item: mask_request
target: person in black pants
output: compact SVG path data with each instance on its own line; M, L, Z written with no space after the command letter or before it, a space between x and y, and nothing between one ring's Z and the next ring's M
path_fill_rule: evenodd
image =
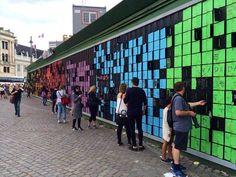
M16 116L21 117L20 112L20 105L22 96L22 92L24 91L21 87L20 85L16 85L11 93L11 95L14 95L15 99L14 101L15 113Z
M91 128L92 121L93 123L93 127L96 128L97 128L96 123L96 117L98 110L99 103L100 105L101 103L100 99L96 96L96 86L94 85L90 87L88 96L88 100L89 108L91 116L90 116L88 124L88 128Z
M147 104L147 99L144 90L138 87L139 83L139 79L135 77L132 80L132 84L133 84L132 88L127 89L126 94L124 99L124 103L128 105L127 109L128 119L130 126L130 131L132 142L132 146L128 147L132 150L138 151L136 150L140 149L138 150L144 150L143 141L142 119L143 112L145 111ZM138 148L136 142L135 127L135 123L136 121L138 131L139 145L139 147Z
M117 134L118 144L119 146L123 145L122 140L121 142L121 137L123 126L125 126L127 136L128 140L128 144L132 145L131 144L130 138L131 140L130 133L130 128L128 122L127 111L127 107L125 103L124 102L125 93L127 88L127 85L125 84L121 84L119 87L119 92L117 96L117 101L116 114L121 115L122 118L120 120L122 121L118 121L116 122L118 126L117 129Z
M56 94L58 89L55 87L55 88L51 90L51 94L52 108L52 112L54 115L56 111L57 113L57 108L58 110L56 103L57 98L57 94ZM55 108L56 106L56 110Z

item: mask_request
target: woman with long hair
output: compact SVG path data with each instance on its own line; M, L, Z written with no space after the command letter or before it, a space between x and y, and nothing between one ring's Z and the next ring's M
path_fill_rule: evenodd
M75 86L73 95L72 96L73 105L72 116L73 114L72 130L78 130L78 129L82 131L83 131L82 127L81 126L82 108L82 104L81 101L82 93L79 88L79 86ZM76 119L78 122L78 128L76 128Z
M91 124L93 123L93 127L96 128L97 128L96 123L96 117L98 110L99 103L100 105L101 103L100 99L96 96L96 86L94 85L90 87L88 94L88 103L91 116L90 116L88 124L88 128L91 128Z
M128 140L128 144L131 144L130 139L130 130L128 122L127 109L127 107L125 103L124 104L124 99L127 87L127 85L123 83L124 84L120 84L119 88L119 92L117 96L117 100L116 113L117 115L121 115L122 117L121 121L117 122L118 125L117 130L117 136L118 144L119 146L123 145L122 140L121 142L121 137L123 126L125 126L127 136Z
M63 96L67 96L65 89L65 86L63 85L61 85L59 89L56 93L57 99L56 103L58 107L58 112L57 116L58 120L58 123L61 123L61 119L63 119L63 123L66 123L66 106L64 105L62 105L62 98Z

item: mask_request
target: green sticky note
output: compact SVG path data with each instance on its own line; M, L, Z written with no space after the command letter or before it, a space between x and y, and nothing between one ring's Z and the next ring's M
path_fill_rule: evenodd
M227 61L228 62L232 61L236 61L236 48L230 48L226 50L227 54L226 62Z
M235 90L236 86L236 77L226 77L226 90Z
M193 6L192 7L192 17L199 16L197 15L201 15L202 9L202 3L199 3Z
M232 105L233 103L234 105L232 98L232 91L226 91L226 104Z
M224 132L220 131L213 130L213 142L219 144L223 145L224 139Z
M210 127L210 118L207 116L201 116L201 126L206 128L209 129Z
M190 6L189 8L188 8L184 10L183 11L183 20L186 20L191 18L192 10Z
M173 78L174 74L174 72L173 68L169 68L165 70L167 70L167 78Z
M201 152L203 152L207 154L211 154L211 144L207 141L201 140Z
M177 78L182 78L182 68L175 68L174 71L174 77Z
M206 0L208 1L204 1L203 4L203 13L205 13L213 10L213 0Z
M236 157L235 153L236 155L236 150L234 149L232 149L231 154L231 160L230 161L234 164L236 164Z
M236 128L235 130L236 122L236 118L235 120L227 119L225 121L225 132L236 134Z
M226 47L228 48L232 47L232 40L231 42L232 38L231 40L231 34L227 34L229 35L226 35Z
M181 44L182 44L182 34L179 34L175 35L174 39L175 37L175 46L177 46Z
M224 158L229 161L231 160L231 155L232 149L228 147L224 147Z
M216 63L221 63L225 62L225 49L220 49L222 50L214 50L213 55L213 62Z
M214 24L214 36L219 36L224 34L225 30L225 22L223 21L219 22Z
M196 42L192 42L192 53L200 53L200 41L194 41Z
M192 137L191 138L191 148L199 151L200 149L200 140L196 138Z
M236 62L229 62L231 63L226 63L226 75L229 76L236 76Z
M196 138L199 139L200 139L200 128L196 129L197 128L193 128L192 130L191 128L191 136Z
M236 16L236 3L228 5L226 11L227 15L227 19L235 18Z
M201 139L204 140L209 141L209 129L203 128L201 128Z
M192 57L192 65L200 65L201 63L201 54L199 53L195 54L193 54Z
M202 39L210 38L211 34L210 29L210 25L208 25L203 27L202 28Z
M192 66L192 77L201 77L201 66Z
M226 105L226 118L236 119L236 105Z
M176 24L175 27L174 33L177 34L183 33L182 32L182 27L183 23L181 22L180 22Z
M206 25L211 26L209 25L213 24L213 12L211 11L209 12L208 12L205 14L203 14L202 19L202 25L204 26L208 26Z
M174 62L174 66L177 67L181 67L182 65L182 56L177 56L179 57L175 57Z
M183 66L190 66L191 64L191 55L184 55L183 58Z
M223 91L213 91L213 103L214 103L224 104L225 100L224 102L225 98L224 100L225 96L225 92Z
M225 0L214 0L214 8L219 8L225 6Z
M175 46L175 56L181 56L182 54L182 45L177 45L179 46Z
M212 65L211 64L209 65L202 65L202 77L212 77Z
M183 44L188 43L192 42L191 41L191 31L186 31L188 32L183 33Z
M213 42L212 38L210 38L202 40L202 49L203 53L205 51L212 51L213 49Z
M191 87L194 91L195 90L197 86L197 83L196 78L192 78Z
M227 26L226 30L227 28L227 33L229 33L236 32L236 27L235 29L236 23L236 18L232 18L234 19L227 20Z
M172 89L174 86L173 87L174 81L173 79L167 79L167 87L168 89Z
M172 41L172 36L168 36L170 37L167 37L167 46L168 48L173 46L171 45L173 44Z
M224 118L225 117L224 112L225 114L225 106L221 104L213 104L213 116Z
M201 16L197 16L193 18L192 23L192 29L201 27Z
M208 51L206 52L202 52L202 64L211 64L212 63L213 53L212 51Z
M213 76L225 76L225 64L223 63L221 64L214 64L213 67Z
M223 158L223 146L213 143L212 144L212 155L217 157L221 159Z
M236 135L235 134L225 133L225 145L229 147L235 148L236 146Z
M190 31L191 29L192 24L191 26L192 21L193 20L189 19L183 22L183 32Z
M225 77L213 77L213 89L216 90L225 90L225 85L226 87L225 83L226 83Z
M183 47L183 55L187 55L191 53L191 43L186 43L188 44L184 44Z

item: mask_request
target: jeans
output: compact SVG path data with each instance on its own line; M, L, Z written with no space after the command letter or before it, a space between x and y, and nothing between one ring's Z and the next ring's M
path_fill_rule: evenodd
M66 120L66 106L63 106L60 102L58 103L57 104L58 108L58 112L57 116L58 120L61 120L61 118L65 120Z
M19 99L17 102L16 100L14 104L15 108L15 116L16 114L19 118L20 116L20 105L21 101Z
M135 123L136 121L138 131L139 145L139 146L143 146L143 137L142 122L142 115L138 115L134 116L128 116L128 118L130 126L130 133L132 141L132 145L135 146L137 146L136 141L135 127Z

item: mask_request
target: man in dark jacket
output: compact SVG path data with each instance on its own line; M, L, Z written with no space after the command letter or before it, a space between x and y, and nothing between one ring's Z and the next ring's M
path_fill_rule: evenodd
M138 87L139 83L139 79L135 77L132 80L132 84L133 84L132 88L127 89L126 94L124 99L124 103L127 104L127 110L128 118L130 126L130 130L132 142L132 146L129 148L132 150L138 150L138 149L136 142L135 127L135 123L136 121L138 131L139 143L139 148L140 150L144 150L143 141L142 119L143 112L145 111L147 104L147 99L144 90Z

